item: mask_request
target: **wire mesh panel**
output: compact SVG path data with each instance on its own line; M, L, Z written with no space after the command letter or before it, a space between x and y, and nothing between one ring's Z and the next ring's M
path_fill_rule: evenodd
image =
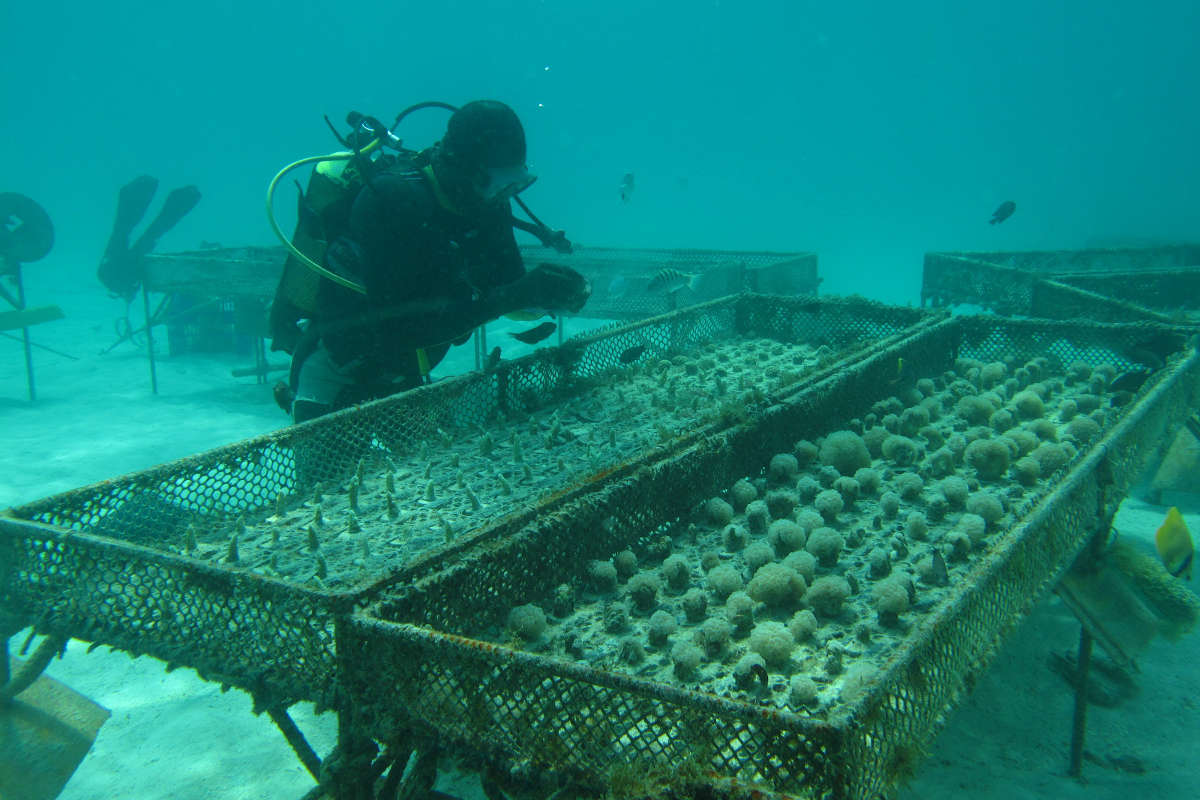
M1111 389L1118 377L1145 364L1139 352L1159 336L1181 351L1187 331L1146 325L1096 325L957 318L912 335L775 399L772 405L681 450L668 451L485 548L397 587L349 626L342 656L363 664L345 664L346 685L370 733L383 739L404 726L430 727L446 738L522 769L560 771L592 784L603 784L613 764L635 764L645 769L699 754L706 768L803 796L875 797L915 767L948 707L986 664L1005 633L1103 526L1128 486L1200 399L1200 357L1169 355L1129 397ZM895 376L904 367L961 399L1003 392L1014 404L981 425L967 422L972 402L954 406L975 439L1059 452L1062 461L1047 461L1041 479L1026 483L970 460L981 488L1005 495L1004 516L973 545L958 526L938 540L931 532L943 518L965 526L965 513L936 509L948 488L933 490L936 467L902 468L894 448L887 480L899 487L901 475L924 476L927 488L871 524L874 500L861 500L846 535L851 554L815 576L844 576L852 594L887 581L875 572L880 542L891 548L897 572L917 599L902 601L910 626L862 615L862 605L836 622L844 632L797 650L785 666L771 665L771 687L731 683L745 643L714 657L712 671L679 679L675 648L641 643L652 629L650 608L670 609L681 628L674 644L702 641L703 624L687 625L681 590L667 591L665 556L691 553L724 532L705 529L711 501L741 479L758 476L796 441L879 424L902 425L892 392L908 393L913 387ZM633 582L597 589L597 563L619 563L622 553L661 577L653 604L640 608ZM1032 404L1031 385L1081 398L1061 405L1053 422L1065 445L1033 434L1051 424L1044 416L1016 424L1000 417ZM787 675L821 677L818 705L789 711ZM536 636L528 640L513 616L534 604L545 611ZM767 304L743 308L742 319L778 327L784 318ZM947 586L928 565L935 549L951 564ZM1093 407L1082 400L1101 386L1108 400ZM929 532L912 526L909 509L928 520ZM771 518L799 520L786 506ZM727 551L715 563L742 557Z
M545 247L522 247L522 254L527 263L542 261L559 261L581 272L592 284L592 295L579 316L603 319L636 319L665 313L684 306L744 291L783 295L816 295L820 281L817 274L817 256L812 253L790 253L677 249L631 249L580 247L570 256L562 256ZM656 280L664 271L678 273L680 285L661 286Z
M928 253L925 258L921 305L944 306L964 303L984 306L1001 314L1034 316L1051 319L1087 318L1099 321L1171 321L1180 308L1194 308L1195 288L1200 278L1200 245L1136 249L975 253Z
M563 263L581 272L592 283L593 294L579 316L601 319L640 319L742 291L786 295L816 295L819 285L816 254L682 249L637 249L577 247L572 254L563 254L541 246L521 246L522 258L531 266L544 261ZM146 259L146 284L152 291L189 293L216 297L249 296L268 300L274 296L287 254L282 247L242 247L210 249L166 254L150 254ZM650 286L653 279L661 270L675 270L685 274L689 285L673 291Z

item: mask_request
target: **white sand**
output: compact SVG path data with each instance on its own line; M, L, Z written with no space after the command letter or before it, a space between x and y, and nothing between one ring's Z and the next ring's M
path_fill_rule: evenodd
M112 341L112 320L123 308L91 288L77 289L31 270L27 287L32 305L58 301L69 318L34 329L36 341L81 356L78 362L43 353L35 354L39 399L31 405L24 394L24 364L20 344L0 339L0 411L5 447L0 456L0 507L21 503L281 427L288 422L264 386L228 375L231 367L248 365L250 358L191 356L159 359L159 396L151 395L144 351L127 344L102 357L96 352ZM1055 599L1041 602L942 732L903 798L1118 798L1154 795L1160 800L1198 796L1192 765L1200 736L1200 707L1195 698L1200 637L1193 635L1174 645L1158 640L1141 661L1140 694L1115 710L1091 707L1088 750L1100 757L1135 756L1146 765L1145 775L1085 764L1086 786L1065 777L1073 697L1064 681L1046 668L1046 654L1075 648L1079 626ZM252 716L249 697L235 690L225 694L184 668L169 674L152 658L131 659L103 648L86 655L84 643L72 642L64 659L53 662L48 673L114 712L62 796L70 800L123 797L223 800L237 798L298 797L314 785L268 718ZM328 753L335 739L334 719L298 705L292 715L320 754ZM1152 537L1163 509L1128 503L1117 523L1126 536ZM446 789L464 797L478 782L470 775ZM453 355L457 369L473 363L469 344ZM505 342L505 356L517 356L525 349ZM1200 530L1200 517L1188 515L1192 530Z

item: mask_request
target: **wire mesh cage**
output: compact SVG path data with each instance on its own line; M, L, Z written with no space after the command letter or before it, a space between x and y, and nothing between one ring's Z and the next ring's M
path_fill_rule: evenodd
M364 726L380 739L409 727L426 728L524 772L550 769L601 789L618 769L656 770L685 760L753 784L814 797L874 798L914 768L946 710L986 664L1002 637L1105 525L1125 491L1200 399L1200 360L1193 349L1173 358L1129 398L1107 389L1136 364L1137 346L1163 331L1136 325L1086 325L957 318L913 335L783 398L750 421L722 430L690 449L663 455L552 515L543 516L496 544L392 590L342 629L343 682ZM696 581L694 541L720 541L720 532L703 530L705 509L740 479L764 475L798 438L813 441L891 409L892 373L900 363L962 392L994 363L1007 363L1009 376L1040 369L1040 381L1026 375L1012 380L1055 384L1050 393L1071 394L1070 383L1098 388L1081 374L1103 375L1107 402L1061 428L1071 452L1031 484L975 466L981 484L1005 496L1006 516L978 545L941 544L952 564L945 588L919 565L905 588L914 598L903 603L912 623L892 629L861 613L823 642L797 647L780 676L814 673L823 680L822 700L814 707L790 707L781 700L793 690L774 676L769 691L724 680L737 669L730 654L712 659L710 677L672 680L675 652L645 644L646 661L633 657L653 630L649 608L670 608L682 628L702 638L702 624L685 626L686 602L660 580L657 602L638 613L632 577L607 600L587 588L595 565L626 551L665 577L665 553L687 552ZM921 512L934 526L936 495L923 490L872 533L873 505L841 523L864 522L851 556L816 575L844 575L854 595L875 584L872 550L891 545L898 562L927 564L934 547L905 520L905 511ZM542 607L551 622L533 643L513 634L513 613L531 604ZM584 605L596 606L591 637L573 622ZM613 608L623 604L631 618L623 627L607 627ZM1008 423L996 418L974 428L991 426L998 442ZM1185 331L1171 330L1172 341L1182 349Z
M261 710L305 699L343 711L355 734L387 742L415 728L519 771L557 773L600 789L620 770L661 768L686 760L705 772L809 796L873 797L913 766L941 717L1021 613L1068 565L1148 459L1200 399L1200 360L1182 330L1156 325L1109 325L944 317L862 301L741 295L581 337L531 356L231 446L12 509L0 518L0 605L6 620L158 657L250 692ZM750 578L747 543L717 524L740 482L763 498L758 528L745 509L747 536L770 541L772 522L817 514L842 539L831 566L802 558L784 566L805 582L802 604L820 610L823 633L765 665L762 688L737 682L730 660L753 647L732 638L685 670L658 645L640 643L651 609L626 578L601 591L596 565L632 559L660 576L677 547L687 547L687 580L696 582L707 551ZM869 467L898 494L923 474L930 485L886 510L883 485L825 516L807 488L851 490L802 457L841 430L878 442ZM973 463L981 489L1004 499L994 527L932 539L906 522L918 510L936 527L939 502L924 453L954 474ZM954 435L1036 448L1051 444L1048 424L1067 441L1029 485L953 454ZM872 552L881 549L911 595L895 620L879 623ZM703 623L687 619L678 588L655 577L650 602L677 612L675 644L690 645ZM949 391L942 445L906 409ZM543 608L540 640L515 633L514 608ZM841 612L807 592L826 578L843 581ZM1037 385L1054 423L1021 418ZM820 678L809 704L792 702L795 683L810 673ZM777 608L754 617L801 636ZM945 551L945 584L930 565L935 547ZM696 584L718 614L716 589ZM966 514L941 507L946 521Z
M770 402L767 392L783 391L928 318L923 312L852 300L780 299L767 303L733 297L570 340L568 344L257 438L21 506L1 517L7 568L3 603L41 626L196 667L201 673L253 691L263 703L332 698L334 617L362 597L446 563L480 543L497 539L605 481L636 469L648 452L683 448L747 410ZM723 357L720 366L710 354L709 387L685 398L658 384L662 371L700 370L674 362L706 349ZM609 395L625 397L622 406L604 404Z
M541 246L521 246L522 259L530 266L548 260L572 266L591 281L594 293L579 316L600 319L630 320L648 317L743 291L782 295L816 295L818 290L817 257L815 253L678 249L645 249L578 247L568 256ZM252 297L267 301L274 295L287 253L281 247L238 247L149 255L146 259L146 284L152 291L195 294L206 297ZM651 282L662 270L674 270L686 275L687 285L670 292L650 287Z
M1200 245L1183 245L1166 247L982 253L929 253L925 257L921 304L937 307L965 303L985 306L1001 314L1025 315L1051 319L1086 318L1101 321L1136 321L1187 322L1200 290Z

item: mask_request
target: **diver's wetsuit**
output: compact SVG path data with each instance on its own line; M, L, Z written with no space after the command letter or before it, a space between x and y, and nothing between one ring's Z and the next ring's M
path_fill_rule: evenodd
M316 324L306 347L299 347L293 368L294 399L293 414L297 422L343 407L417 386L423 379L417 351L423 348L429 368L441 360L451 345L465 342L475 327L509 310L491 301L496 288L520 278L525 271L513 234L508 203L490 208L471 218L448 209L435 194L432 176L408 162L401 162L376 176L361 189L352 206L348 234L329 244L325 264L332 270L366 287L366 296L326 280L320 283Z

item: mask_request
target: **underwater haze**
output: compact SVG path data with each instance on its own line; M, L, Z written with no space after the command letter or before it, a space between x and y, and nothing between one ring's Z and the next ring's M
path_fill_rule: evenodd
M263 212L264 188L277 169L299 157L339 149L321 115L340 124L352 108L387 120L415 101L497 98L513 106L526 124L531 165L541 178L524 196L539 215L581 244L816 251L826 292L863 294L892 302L916 302L925 250L1063 248L1200 239L1195 187L1200 184L1197 5L1191 1L1126 3L1109 0L884 3L543 1L339 4L213 0L203 3L117 2L4 3L0 15L5 71L0 151L7 157L3 190L27 194L47 208L58 229L57 249L35 270L62 280L93 283L120 185L142 173L156 175L165 189L195 183L205 195L198 208L160 243L159 251L190 249L203 240L230 245L273 243ZM433 109L414 116L398 132L410 147L423 147L438 137L446 115ZM1018 211L1001 226L986 222L1004 200L1015 200ZM634 173L636 190L622 202L622 178ZM280 201L281 221L290 230L290 201Z

